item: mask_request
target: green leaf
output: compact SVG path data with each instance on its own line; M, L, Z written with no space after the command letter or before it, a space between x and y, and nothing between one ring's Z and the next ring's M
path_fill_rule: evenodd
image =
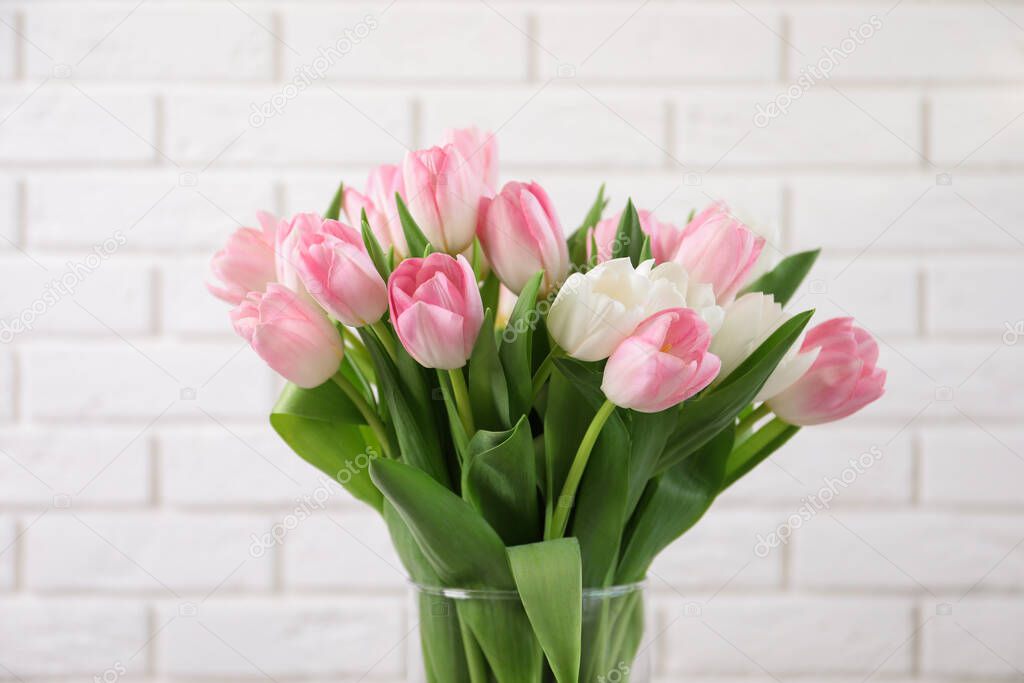
M511 422L508 389L494 334L494 312L489 307L486 311L483 323L469 361L468 388L477 428L493 431L510 428Z
M571 263L577 266L582 266L586 261L587 244L589 231L600 221L608 202L604 195L606 185L602 184L595 200L588 212L583 222L568 239L568 248Z
M611 258L629 257L634 267L639 265L641 252L645 238L637 211L631 199L630 199L620 218L611 252Z
M645 235L642 248L639 257L639 261L642 262L653 258L652 253L651 239L649 235Z
M431 248L429 241L423 233L409 211L406 205L400 195L397 192L395 196L398 214L409 249L408 252L413 255L422 254Z
M357 409L334 382L330 381L314 389L304 389L289 383L283 391L270 415L270 423L277 433L298 455L342 485L357 499L380 511L382 501L381 494L370 479L368 465L373 458L379 457L379 453L367 440L360 427L363 420Z
M371 478L405 523L427 561L443 585L449 587L509 590L515 588L503 543L498 535L470 504L420 470L397 461L379 459L372 463L370 469Z
M344 193L344 183L339 183L338 188L331 201L331 202L324 215L324 219L339 220Z
M470 441L463 476L463 497L475 507L508 546L519 545L536 540L542 534L540 513L538 507L538 495L533 439L528 419L524 415L512 430L499 432L479 431Z
M723 490L730 486L775 452L799 431L800 427L785 422L779 418L775 418L738 445L729 456L723 486Z
M543 654L523 607L519 601L514 599L501 600L469 599L456 601L458 615L468 626L491 668L494 682L529 683L535 681L543 663Z
M580 667L582 624L582 560L577 539L567 538L508 548L508 553L517 588L535 634L559 683L577 683Z
M663 472L684 459L725 428L732 425L736 417L755 397L788 350L795 342L814 313L810 310L796 315L783 324L723 381L684 403L680 411L678 422L659 465L658 472Z
M548 384L547 405L544 414L544 447L547 502L549 507L553 506L563 486L575 454L588 426L596 411L563 372L553 371Z
M629 457L629 496L627 506L627 515L632 513L647 485L656 472L662 455L678 420L678 409L674 407L657 413L642 413L633 411L629 413L630 450Z
M389 263L378 241L369 224L366 213L364 208L361 217L361 230L362 238L372 262L383 280L387 282L390 276L391 271Z
M814 264L820 252L820 248L791 255L785 258L772 270L766 273L744 288L742 293L759 292L772 295L777 303L783 306L790 300Z
M508 385L510 409L510 416L513 420L529 412L532 402L532 363L531 356L533 331L540 317L536 310L538 292L543 276L543 271L538 271L527 283L520 293L502 337L499 352Z
M721 489L727 459L732 448L733 428L728 426L688 458L670 468L667 472L649 485L631 522L616 579L620 583L629 583L642 580L655 557L671 543L688 530L703 516Z

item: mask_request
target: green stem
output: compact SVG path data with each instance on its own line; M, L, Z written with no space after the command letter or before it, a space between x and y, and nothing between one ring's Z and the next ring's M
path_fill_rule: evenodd
M383 424L362 395L339 371L332 378L335 383L348 396L379 440L386 457L391 457L388 436Z
M467 437L471 438L475 432L471 403L469 397L468 388L461 368L457 368L448 371L451 382L455 400Z
M385 324L381 320L369 325L383 346L393 362L397 364L397 356L393 337Z
M556 344L542 362L533 378L532 387L532 399L535 402L548 378L553 370L555 360L564 355L564 351L559 347Z
M561 538L565 532L569 515L572 509L577 489L584 473L594 446L603 426L614 411L616 406L610 400L606 400L592 420L581 442L573 461L560 495L554 507L554 515L550 526L546 531L545 540L551 540Z
M745 439L753 429L757 422L772 412L766 401L740 421L737 427L735 439L739 442Z

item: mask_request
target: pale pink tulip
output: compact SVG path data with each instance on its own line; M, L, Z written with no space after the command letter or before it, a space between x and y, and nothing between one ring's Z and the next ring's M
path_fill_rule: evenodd
M250 291L262 291L268 283L274 281L276 274L274 250L275 232L277 220L267 212L256 212L263 230L245 227L239 229L230 235L224 248L215 253L210 263L211 279L205 285L214 296L232 304L238 305Z
M298 213L288 221L282 220L277 227L275 243L275 257L277 281L303 296L309 298L298 272L299 257L298 252L301 243L304 236L321 232L324 220L318 213Z
M721 365L718 357L708 352L711 336L711 330L695 310L687 308L671 308L659 312L644 320L633 333L620 344L609 358L603 376L602 389L608 399L619 406L647 413L658 412L678 404L705 388L718 374Z
M681 229L672 224L660 221L649 211L639 209L638 214L642 233L651 239L651 255L658 264L667 261L674 255L682 233ZM616 240L618 227L621 217L621 212L615 216L601 220L587 235L586 251L588 259L592 256L593 246L596 241L599 263L611 259ZM623 245L623 254L628 245Z
M731 214L729 208L723 202L716 202L694 217L682 232L676 252L668 257L682 264L695 281L711 284L719 304L724 305L732 301L747 280L765 244L765 239L756 234Z
M371 229L385 252L392 246L400 259L408 255L408 249L397 211L396 194L404 196L404 186L401 169L395 165L383 165L373 169L368 178L365 193L346 187L343 202L343 209L351 225L361 228L361 211L365 209Z
M297 268L305 288L318 303L339 321L348 326L359 327L379 321L388 307L386 286L368 254L360 234L353 228L337 221L325 220L320 231L302 235L297 254Z
M458 129L451 129L445 132L443 144L450 144L455 146L463 157L483 180L488 195L493 195L498 186L498 155L497 140L492 133L483 131L474 126L468 128Z
M471 245L475 237L480 206L485 187L482 176L452 144L447 146L406 153L403 165L403 175L409 211L426 237L437 250L457 255Z
M343 355L343 347L339 332L320 310L283 285L271 282L265 292L251 292L230 314L235 331L249 342L258 355L273 369L292 383L304 388L313 388L329 380L338 369Z
M404 347L421 365L431 368L452 369L462 367L470 356L482 324L483 312L481 297L472 268L465 257L434 253L427 257L407 259L400 264L391 275L388 286L391 320Z
M818 351L818 356L807 372L785 390L768 401L769 407L784 421L797 425L813 425L837 420L854 413L883 395L886 371L876 366L879 353L877 343L868 332L854 325L852 317L831 319L808 331L800 354Z
M568 272L569 264L567 244L553 206L546 192L536 183L509 182L492 200L485 200L479 231L479 238L488 261L502 283L517 295L533 275L542 270L545 274L540 293L545 294L557 288Z

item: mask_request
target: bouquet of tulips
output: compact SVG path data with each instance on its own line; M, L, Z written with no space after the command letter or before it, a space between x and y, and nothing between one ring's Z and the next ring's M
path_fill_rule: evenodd
M232 304L232 326L287 383L270 418L275 431L301 456L382 515L409 575L420 587L507 591L518 598L485 605L456 601L443 625L431 621L437 605L424 598L420 627L427 679L432 683L522 683L594 681L634 657L643 623L641 600L624 601L586 618L580 603L585 590L640 582L658 553L693 526L718 496L805 427L845 417L881 396L885 378L874 339L846 317L805 330L813 311L786 314L784 307L814 263L817 251L794 254L770 268L762 254L765 239L716 202L677 227L627 203L617 215L607 217L603 186L588 214L567 238L551 199L537 183L497 183L497 148L492 135L469 129L449 132L442 146L408 153L400 166L384 165L372 171L364 192L342 185L324 215L303 212L286 221L259 214L261 229L240 228L212 260L211 292Z

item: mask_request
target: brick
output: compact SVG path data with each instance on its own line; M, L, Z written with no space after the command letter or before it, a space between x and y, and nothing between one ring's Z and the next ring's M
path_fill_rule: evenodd
M16 389L15 382L16 372L16 368L14 356L9 353L0 353L0 420L8 420L13 419L15 415L16 397L15 393Z
M127 592L145 591L165 595L174 591L206 593L216 590L265 589L271 585L270 556L253 557L250 553L251 536L263 526L263 520L257 517L219 514L215 525L202 515L154 514L117 515L102 513L63 513L53 512L37 521L25 535L26 585L35 590L103 589Z
M968 424L954 430L926 430L923 435L923 457L921 463L921 496L923 501L931 503L950 503L985 506L990 505L1021 506L1023 502L1019 494L1024 483L1024 434L1016 430Z
M291 451L267 424L257 428L233 428L230 432L215 426L201 430L163 429L158 436L161 491L163 499L172 504L221 505L263 504L289 505L314 495L322 485L318 471ZM331 490L331 503L349 500L348 494L335 485Z
M0 111L9 112L0 133L0 161L15 162L108 162L151 161L159 157L152 146L155 136L156 117L154 99L143 94L107 90L91 85L66 87L50 82L34 92L34 86L11 86L0 89Z
M197 334L227 336L234 335L229 316L231 305L213 296L207 288L205 283L211 280L209 264L211 257L182 259L160 271L160 295L161 329L167 333L187 335Z
M1007 80L1024 77L1024 61L1018 48L1018 27L990 12L982 12L968 3L951 3L951 7L901 5L898 11L885 12L886 8L859 7L855 10L813 9L794 12L791 19L791 40L805 55L791 54L790 75L794 79L803 67L811 65L833 66L830 78L834 81L962 81ZM1002 10L1019 14L1018 19L1024 20L1024 16L1015 10Z
M0 252L9 249L15 249L20 239L18 232L17 213L17 207L18 201L16 183L12 180L0 179Z
M134 669L145 670L146 652L135 654L148 638L145 607L141 605L122 601L63 599L12 598L0 600L0 639L4 644L4 669L0 670L0 679L9 680L40 676L100 676L119 662Z
M1024 583L1024 548L1017 548L1021 537L1019 520L1011 516L995 515L889 511L882 514L845 512L820 516L794 534L793 576L797 585L836 588L852 587L939 591L949 589L969 590L977 581L986 587L1019 589Z
M147 501L149 494L149 439L133 429L126 430L110 428L72 428L57 430L32 428L18 430L10 429L2 432L3 447L0 453L0 496L9 504L52 506L59 500L69 500L74 504L132 504Z
M322 86L299 91L289 100L282 89L242 90L182 93L167 97L166 113L168 148L176 159L206 164L215 159L221 165L239 162L276 163L335 163L342 158L348 163L378 163L388 159L399 160L412 142L410 99L405 94L355 91L341 86L330 86L334 91ZM268 115L259 112L269 102L280 105Z
M256 224L255 211L261 208L273 209L273 185L266 176L219 176L215 174L194 175L197 185L184 184L180 172L176 170L134 173L129 176L107 173L66 173L30 177L27 186L28 239L31 246L66 248L70 246L91 248L107 239L116 231L120 231L128 238L123 250L203 248L211 254L237 226ZM68 203L76 207L75 220L68 220L66 209Z
M613 164L632 166L654 166L666 160L664 108L658 97L607 91L600 89L559 88L552 85L498 90L428 94L422 100L425 140L440 140L444 129L472 122L486 130L500 130L500 152L502 163L507 165L538 164L564 165Z
M826 85L818 85L793 101L787 113L770 120L761 127L754 119L760 107L766 107L785 91L772 89L695 91L675 99L676 117L675 156L684 163L705 167L721 164L722 168L751 165L776 167L780 164L830 164L838 166L861 164L916 164L920 162L920 129L919 102L914 94L853 89L844 90L846 97Z
M755 600L720 595L710 600L697 598L668 602L664 617L669 625L663 637L673 644L665 649L667 673L692 675L761 674L766 672L773 677L788 674L832 675L882 673L891 674L908 673L911 660L910 647L898 647L912 632L909 603L894 599L761 596ZM692 614L699 607L699 616L686 616L688 604Z
M760 19L773 28L769 29L737 8L686 10L659 7L638 11L633 6L610 6L589 8L584 18L578 8L561 8L542 11L539 15L540 30L536 36L543 73L549 78L573 73L584 80L603 79L629 82L647 82L769 80L777 77L780 42L770 31L780 29L781 17L774 12L759 12Z
M15 72L16 56L18 49L18 39L16 34L10 29L16 24L16 18L14 12L10 11L0 12L0 24L4 25L4 29L0 36L0 54L3 58L0 62L0 79L11 79L15 77Z
M117 239L111 238L104 245L82 256L60 261L48 258L35 263L17 253L0 261L0 267L20 284L19 288L0 291L0 316L19 338L30 338L45 333L60 332L100 335L144 333L150 329L151 274L148 266L118 258L115 251L121 247Z
M386 526L380 516L366 507L355 510L317 511L312 516L300 521L292 531L288 531L284 543L284 580L287 587L305 589L402 590L406 581L406 574L392 546ZM275 523L287 529L288 519L278 518ZM336 487L333 490L339 497L348 495Z
M370 672L377 677L398 676L401 670L402 644L407 635L400 618L400 598L368 598L326 599L317 597L306 600L210 600L198 606L197 618L177 618L165 629L158 644L158 672L172 676L240 677L283 676L313 677L361 676ZM158 618L161 623L180 613L178 604L165 604L158 609Z
M698 524L670 546L655 560L650 573L650 586L655 589L669 588L677 591L701 588L716 591L727 583L730 588L779 586L782 581L782 557L778 554L759 559L753 552L756 532L767 527L770 513L728 510L718 507L711 510Z
M32 80L54 75L54 63L70 68L72 76L83 79L130 81L139 79L244 80L269 79L272 75L273 38L264 27L272 26L271 12L251 8L244 11L230 7L205 6L201 11L144 5L137 8L115 6L109 9L87 9L79 7L35 8L26 14L25 33L48 51L52 59L33 49L26 49L26 70Z
M896 250L916 253L975 248L1020 249L1024 244L1024 231L1019 227L1024 217L1024 198L1015 190L1022 180L1013 176L971 175L954 172L943 177L938 174L915 176L878 174L870 176L802 177L794 180L793 221L796 246L802 248L848 249L856 252L879 253ZM938 184L948 179L950 185Z
M977 596L959 600L953 597L947 603L952 614L935 616L924 627L922 637L923 672L938 676L988 676L1000 680L1008 680L1018 677L1024 666L1024 642L1021 638L1020 626L1024 619L1024 602L1020 598Z
M1024 127L1020 120L1020 113L1024 108L1024 99L1015 88L994 90L960 90L936 93L929 96L933 161L964 165L1017 164L1024 153Z
M166 344L112 342L106 345L60 349L34 349L27 356L25 378L28 394L28 412L38 418L76 418L115 417L151 421L162 415L173 417L190 417L204 423L238 417L264 417L271 405L270 371L241 340L231 344L197 344L183 347Z
M913 467L910 430L897 433L897 428L852 428L840 425L825 425L812 429L803 430L767 461L742 479L720 499L720 504L746 504L762 502L786 502L791 508L766 527L760 525L750 533L770 531L789 514L802 506L807 496L816 495L821 499L835 493L830 505L884 501L905 502L910 499ZM852 478L855 473L857 478L845 486L834 481ZM823 488L829 488L830 493L823 493Z
M926 319L930 331L942 334L980 333L991 339L1002 338L1005 343L1016 344L1024 334L1024 318L1017 303L1024 292L1020 281L1021 263L1019 258L1000 261L994 258L978 259L960 259L953 263L932 264L927 271ZM1000 293L995 296L979 296L979 292Z
M286 74L294 74L298 82L310 80L373 80L430 79L492 81L526 79L528 39L522 33L526 28L526 14L506 7L499 11L478 3L452 7L420 9L413 6L383 9L379 3L364 2L326 10L297 9L286 13L284 39L300 53L285 49Z
M17 535L17 529L13 518L0 515L0 591L11 590L15 585L15 565L17 554L15 547Z
M282 215L289 216L299 212L324 212L337 190L339 183L344 183L346 187L353 187L360 191L364 191L370 166L346 166L337 169L333 168L326 171L312 172L300 170L296 172L282 173L283 198ZM392 163L397 163L401 160L395 159Z

